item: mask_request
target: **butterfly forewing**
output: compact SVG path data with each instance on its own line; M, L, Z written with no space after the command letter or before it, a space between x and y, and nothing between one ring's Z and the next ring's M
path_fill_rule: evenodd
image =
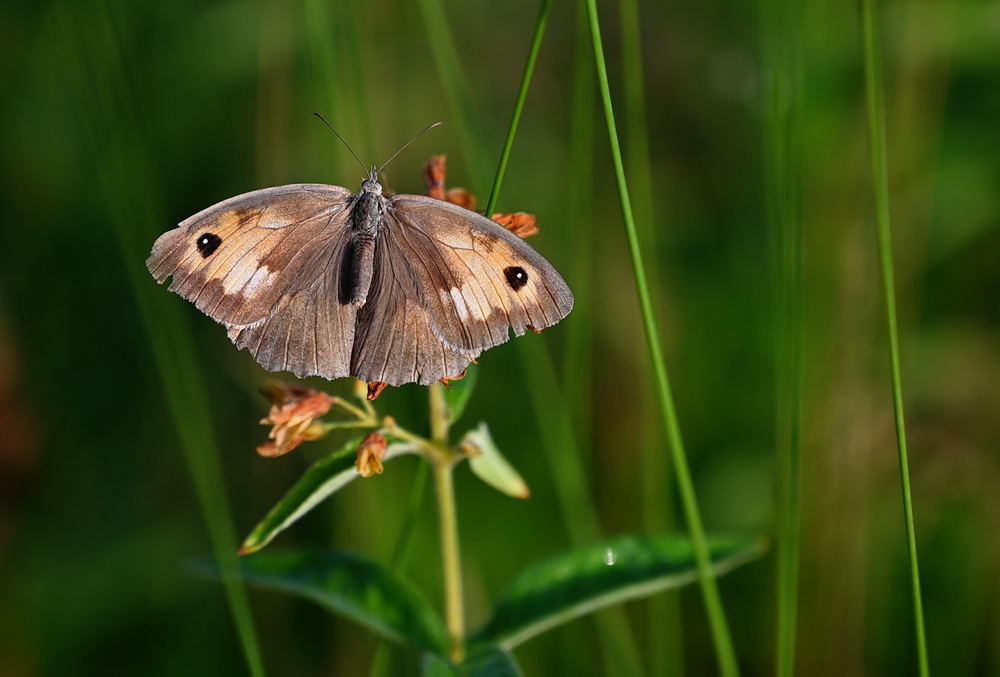
M263 320L283 296L294 291L312 287L317 277L325 272L330 250L349 237L346 203L352 193L343 188L318 184L299 184L255 191L226 200L191 217L158 238L146 265L159 283L172 276L170 289L195 303L198 308L218 321L229 325L246 326Z
M520 238L490 219L461 207L422 196L400 195L390 199L391 210L387 216L387 230L417 277L434 334L458 352L477 352L507 341L511 329L520 336L529 328L540 330L556 323L569 313L573 304L573 296L563 279L551 265Z

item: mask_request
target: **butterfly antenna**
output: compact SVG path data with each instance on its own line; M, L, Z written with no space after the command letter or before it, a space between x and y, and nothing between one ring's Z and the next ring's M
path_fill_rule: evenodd
M314 115L326 124L348 149L351 153L367 172L369 169L359 157L347 142L331 124L318 112L314 112Z
M398 150L377 170L376 175L382 172L382 169L386 166L398 155L405 149L429 130L444 123L439 121L431 124L426 127Z

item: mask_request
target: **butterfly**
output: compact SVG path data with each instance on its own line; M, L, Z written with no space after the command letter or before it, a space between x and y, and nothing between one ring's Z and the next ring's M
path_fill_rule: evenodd
M230 340L249 351L267 371L290 371L298 377L317 375L330 379L352 376L366 382L430 384L441 379L457 378L480 353L530 329L537 331L557 323L572 310L574 298L567 284L550 263L516 235L477 212L430 197L404 194L385 196L373 167L356 195L344 187L321 184L296 184L262 189L233 197L193 215L156 239L146 266L159 284L171 277L170 290L193 302L199 309L227 328Z

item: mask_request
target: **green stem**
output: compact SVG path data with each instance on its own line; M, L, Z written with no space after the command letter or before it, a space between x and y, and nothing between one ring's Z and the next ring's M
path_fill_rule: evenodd
M906 534L910 564L916 640L920 676L927 677L930 671L927 651L909 474L901 380L901 373L896 312L888 188L886 137L880 53L878 44L874 0L862 0L862 20L871 161L875 196L879 262L885 301L890 354L891 384Z
M739 671L717 584L711 569L710 557L676 415L655 319L633 215L616 128L595 0L586 0L588 9L598 79L607 126L616 181L641 310L648 350L652 362L661 412L672 455L682 506L685 514L698 567L699 579L711 629L720 670L725 677L736 677Z
M436 452L431 459L439 515L445 606L445 617L449 640L449 656L454 663L459 664L464 656L464 624L463 597L457 519L452 472L457 458L450 450L448 444L448 414L443 385L435 382L429 389L431 436Z

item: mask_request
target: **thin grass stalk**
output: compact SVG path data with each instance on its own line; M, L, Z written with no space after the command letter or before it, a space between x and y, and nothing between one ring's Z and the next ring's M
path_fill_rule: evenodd
M700 584L715 646L716 655L720 670L725 677L733 677L739 674L738 666L716 581L711 569L710 557L673 402L637 234L615 122L595 0L586 0L599 85L606 121L623 220L631 258L647 344L656 382L662 417L673 459L675 475L698 566Z
M526 98L537 57L543 38L549 12L552 4L552 0L542 0L537 19L531 45L513 111L512 116L485 211L486 216L494 213L507 163Z
M573 70L570 105L568 180L566 206L566 221L570 224L578 224L573 230L570 274L575 298L573 320L567 326L568 337L566 341L562 365L569 411L581 422L590 418L591 400L590 376L586 370L577 368L580 364L592 364L593 328L592 314L590 310L593 293L592 276L594 252L595 228L583 226L593 221L595 200L594 179L595 117L594 111L595 85L592 62L589 57L590 45L586 8L582 3L578 3L573 53ZM580 450L590 449L589 439L582 439Z
M876 18L875 0L862 0L862 23L864 60L870 142L870 157L875 205L875 217L877 233L879 265L884 295L890 360L891 384L904 515L909 561L918 665L921 677L929 677L929 668L920 581L907 453L895 295L890 217L885 120L880 46Z
M467 93L469 89L461 69L461 61L447 22L447 14L439 0L419 0L419 6L438 76L452 112L458 119L457 132L465 163L475 185L485 186L491 173L487 159L488 155L480 152L483 137L474 107Z
M364 46L370 42L361 39L362 31L357 13L356 2L352 1L333 4L340 10L337 16L339 32L343 39L340 45L342 52L341 59L347 63L351 77L349 79L352 92L351 98L355 124L360 127L360 139L370 158L374 157L378 150L375 146L369 95L366 85L368 81L364 66L367 62Z
M518 341L517 345L526 373L532 374L533 387L528 390L534 399L536 412L546 412L538 417L545 456L553 462L553 476L567 529L574 542L582 542L599 534L598 522L579 455L571 451L579 448L574 436L565 397L558 383L552 358L542 345L530 345L531 341ZM483 137L469 127L475 120L463 112L472 111L457 58L442 64L441 60L455 48L437 0L421 0L421 7L435 53L439 76L452 108L460 113L460 119L468 126L459 130L460 138L469 139L470 147L465 150L477 157L486 157L472 140ZM597 616L601 629L599 636L606 654L622 675L640 675L641 671L638 654L633 646L626 619L620 611L610 610ZM544 0L537 19L532 50L538 50L548 12L549 0ZM519 89L519 101L526 95L533 70L534 57L529 57ZM520 117L519 113L514 115L507 135L508 143L512 143ZM506 163L500 162L496 175L501 181Z
M336 124L344 118L345 112L342 105L343 97L338 95L333 84L338 82L338 60L334 46L333 23L329 13L330 5L324 0L304 0L303 7L306 42L309 51L313 78L313 90L318 93L315 99L321 103L321 114ZM337 176L345 163L345 156L340 153L329 153L324 155L326 165L333 169L332 175Z
M199 365L194 357L197 353L185 320L172 304L151 298L152 286L140 254L150 251L146 230L134 228L136 223L166 223L153 188L154 182L136 112L135 94L130 85L112 6L103 2L77 17L69 3L54 4L53 15L67 53L67 69L77 81L81 105L98 181L104 193L116 239L122 253L126 274L137 304L158 373L163 380L164 392L196 491L196 495L223 582L223 588L249 672L255 677L263 677L265 672L246 591L241 578L236 553L236 538L227 500Z
M781 677L794 675L797 626L800 543L800 497L803 311L802 304L802 211L801 204L802 142L801 113L802 90L801 9L799 3L782 0L765 0L761 4L763 57L765 190L769 233L772 253L772 288L775 292L773 305L776 436L777 442L776 485L777 489L776 588L777 597L776 674Z
M526 373L531 375L531 387L526 389L535 412L545 412L537 416L541 445L551 468L550 472L565 526L573 543L578 544L595 540L601 533L596 507L588 498L591 493L585 470L578 452L580 448L567 404L567 399L555 373L554 362L543 344L518 341L519 350ZM602 611L594 617L598 628L598 640L610 671L619 677L637 677L643 674L641 661L623 609L616 607Z
M637 235L647 248L657 251L653 198L649 132L646 113L647 108L641 23L637 0L620 0L620 13L622 61L622 91L624 103L624 159L630 183L632 201L637 223ZM641 450L642 478L641 489L644 529L650 533L665 533L674 522L671 468L666 455L662 453L663 438L656 414L656 402L652 378L643 381ZM684 645L682 640L680 598L678 591L669 591L652 597L645 602L649 610L648 629L650 637L655 638L649 645L649 673L666 677L684 674ZM649 286L653 293L663 288L657 265L647 270Z

